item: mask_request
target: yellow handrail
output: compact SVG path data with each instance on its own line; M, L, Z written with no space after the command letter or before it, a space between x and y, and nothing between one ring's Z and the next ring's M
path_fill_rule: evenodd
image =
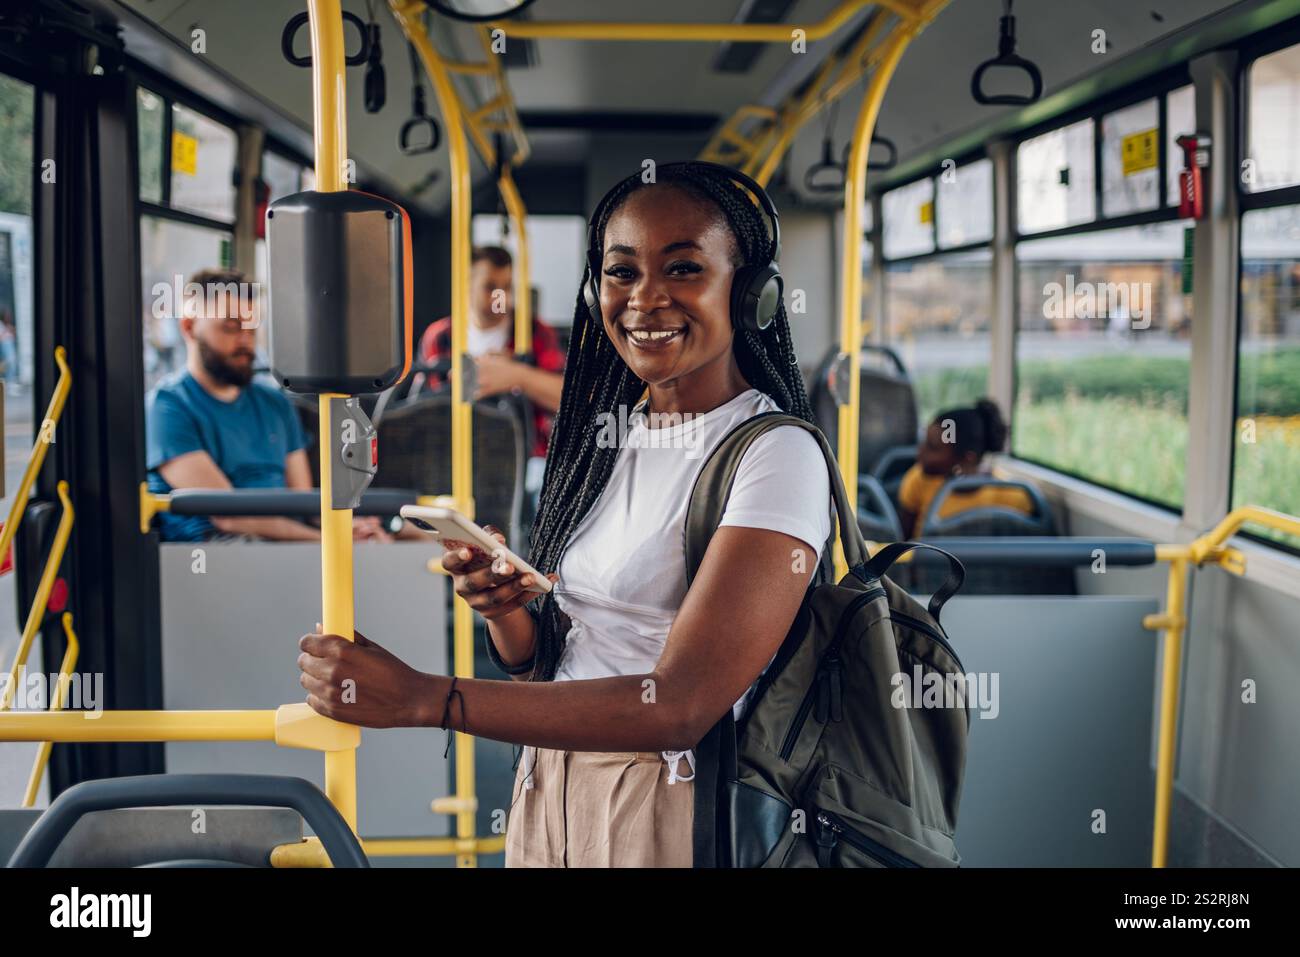
M778 43L790 42L795 31L801 31L804 39L811 41L823 39L836 33L863 7L873 5L884 7L904 18L913 19L926 3L904 0L843 0L821 20L811 24L697 23L605 22L514 20L495 21L489 26L501 30L509 37L537 39L643 41L665 41Z
M861 36L846 53L829 56L801 93L789 96L778 110L749 104L743 106L714 134L699 158L716 162L731 163L751 175L761 184L767 184L789 148L798 130L821 110L841 97L874 68L881 56L884 45L881 35L890 19L884 11L876 10ZM740 129L748 120L760 120L759 128L750 136L741 135ZM725 149L730 143L735 149Z
M57 346L54 351L55 359L60 373L29 457L28 463L18 487L15 491L8 515L0 534L0 557L8 552L18 525L24 515L32 486L43 464L49 446L54 440L54 434L72 384L72 376L63 346Z
M79 643L72 625L73 615L69 612L64 612L61 619L67 645L60 667L57 687L49 707L50 711L61 711L66 703L68 685L79 655ZM34 807L41 780L52 750L52 742L47 740L40 743L33 765L22 806L27 808Z
M9 674L10 678L0 699L0 712L8 711L12 707L18 677L25 665L33 643L47 613L49 597L57 577L74 521L75 515L68 493L69 487L67 481L59 481L57 491L63 510L58 527L31 605Z
M308 0L312 60L316 191L334 192L347 190L346 87L342 17L340 0ZM351 509L332 508L333 493L331 399L343 397L332 393L319 395L320 503L322 598L322 624L324 632L352 640L354 633L354 577ZM354 832L357 825L356 749L327 752L325 759L325 791Z
M1300 537L1300 518L1262 507L1248 505L1235 508L1212 529L1191 543L1188 558L1198 564L1214 559L1225 543L1246 524L1252 523Z
M527 215L523 200L513 178L511 165L507 164L503 168L498 184L516 240L516 251L514 259L514 276L515 326L514 343L515 355L527 356L532 350L532 311L530 281L530 264L527 233Z
M1225 545L1246 523L1255 523L1274 530L1300 536L1300 518L1262 507L1249 505L1233 509L1213 528L1185 545L1163 545L1157 547L1157 559L1170 562L1165 608L1162 613L1146 617L1144 627L1162 632L1163 658L1158 708L1156 788L1152 848L1152 867L1161 869L1167 865L1169 824L1171 814L1176 756L1176 736L1180 706L1182 649L1188 620L1186 583L1189 568L1207 564L1215 564L1236 575L1245 574L1246 558L1240 550Z
M468 349L471 200L470 160L466 132L467 128L484 157L496 155L475 124L467 118L446 65L434 48L422 21L423 5L412 0L390 0L390 7L407 38L415 48L431 80L447 130L450 165L451 210L452 352L452 496L463 513L473 518L472 449L472 399L465 388L460 359ZM464 601L453 602L453 674L463 677L473 677L473 612ZM455 797L473 797L475 790L475 759L473 737L456 731ZM456 814L457 837L464 839L473 838L476 826L474 812L463 810ZM472 867L478 862L475 853L461 853L457 856L457 866Z
M871 78L854 126L845 178L842 251L840 348L848 357L848 402L838 408L838 461L846 488L857 488L858 464L859 375L862 328L861 320L862 254L862 217L866 194L866 166L868 149L883 96L896 66L907 46L920 27L918 23L907 23L894 30L887 41L879 64ZM847 565L838 536L835 545L835 563L837 580L847 574Z
M272 741L280 746L331 753L356 749L360 741L360 728L318 715L305 701L283 705L272 710L137 710L30 712L12 711L0 713L0 741L100 742L241 741Z
M275 741L276 710L221 710L199 711L157 710L121 710L117 711L67 711L26 713L17 711L0 714L0 741L95 742L247 741Z

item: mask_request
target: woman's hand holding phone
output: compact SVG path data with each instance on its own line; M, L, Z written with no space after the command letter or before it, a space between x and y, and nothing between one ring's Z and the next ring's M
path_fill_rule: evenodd
M446 550L442 558L443 568L451 574L455 592L463 598L470 607L488 621L497 621L519 610L529 601L538 596L537 592L527 590L533 583L533 575L520 572L505 558L495 559L474 543L443 538L442 543ZM502 531L488 524L483 528L503 545L507 542ZM546 576L552 583L558 581L558 575L552 573Z

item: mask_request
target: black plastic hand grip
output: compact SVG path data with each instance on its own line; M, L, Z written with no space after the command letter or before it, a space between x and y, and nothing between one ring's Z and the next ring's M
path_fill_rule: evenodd
M1000 18L999 55L984 62L977 67L971 79L971 93L975 101L982 105L1027 105L1037 101L1041 97L1043 84L1040 70L1034 63L1015 54L1015 18L1009 15ZM994 66L1021 70L1027 74L1031 82L1031 92L1028 96L1020 94L1003 94L989 95L984 93L982 83L986 71Z
M399 150L405 155L417 155L429 153L435 151L440 143L440 127L434 118L426 115L418 115L410 118L402 126L399 133ZM428 142L424 143L418 141L412 142L412 134L421 129L428 129Z
M309 14L305 11L295 15L286 24L281 37L281 51L286 60L293 65L301 67L309 67L313 66L311 56L297 56L293 50L294 40L299 29L309 22ZM346 64L352 66L364 64L369 59L370 49L370 39L368 27L360 17L344 10L342 16L344 21L353 23L357 28L361 41L361 46L358 52L345 58Z

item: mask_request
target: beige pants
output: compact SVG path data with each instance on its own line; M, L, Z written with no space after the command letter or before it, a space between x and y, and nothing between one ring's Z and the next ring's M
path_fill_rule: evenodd
M507 867L692 867L693 784L684 754L679 760L653 752L573 752L526 748L516 775L506 836L505 863Z

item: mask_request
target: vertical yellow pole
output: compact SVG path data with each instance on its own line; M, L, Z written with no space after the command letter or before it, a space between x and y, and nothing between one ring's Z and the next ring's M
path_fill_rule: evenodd
M1164 630L1162 671L1159 713L1156 789L1152 851L1152 867L1159 868L1166 867L1176 754L1183 636L1188 615L1185 607L1188 560L1185 556L1171 559L1165 609L1168 625Z
M14 492L9 512L0 531L0 557L8 552L17 529L25 513L31 489L43 465L49 446L54 440L54 431L59 421L71 387L72 377L67 361L66 351L63 346L57 346L54 351L55 358L60 374L31 451L26 468L18 486Z
M515 333L515 354L523 356L531 351L532 320L530 286L530 267L526 226L526 209L508 166L499 181L499 188L516 240L516 251L514 263Z
M416 48L433 85L447 133L451 177L452 293L452 495L462 513L473 519L472 450L472 397L466 395L462 373L462 361L466 351L469 308L471 201L470 160L464 120L454 85L441 59L436 54L420 19L424 5L410 0L391 0L391 6L407 37ZM455 789L460 809L456 812L458 838L471 839L475 836L475 763L472 737L457 731ZM464 601L453 602L453 653L455 675L473 677L473 612ZM457 855L458 867L476 867L477 853L465 850Z
M49 598L55 584L76 515L69 497L69 482L60 480L57 486L57 491L62 507L61 517L26 620L3 693L0 697L0 712L9 710L13 703L17 686L34 642L46 615Z
M57 688L49 708L50 712L62 710L67 699L69 682L79 655L79 642L72 625L73 615L69 612L64 612L61 619L67 642L65 654L60 666ZM28 786L21 806L25 808L34 807L45 768L47 767L52 747L52 741L41 741L29 778Z
M345 62L341 8L339 0L308 0L314 87L314 134L316 191L331 192L347 189ZM329 404L334 394L319 395L319 422L323 631L352 640L354 633L352 510L332 508L332 427ZM325 752L325 792L354 831L357 827L356 749Z
M898 26L887 42L888 46L870 82L859 109L852 137L845 186L844 230L842 243L841 314L841 350L849 356L849 395L847 404L839 408L838 459L846 491L856 500L859 449L860 353L862 334L861 311L862 279L862 212L865 200L867 154L882 100L896 66L916 30L914 25L905 23ZM835 548L836 577L847 574L847 565L838 537Z

